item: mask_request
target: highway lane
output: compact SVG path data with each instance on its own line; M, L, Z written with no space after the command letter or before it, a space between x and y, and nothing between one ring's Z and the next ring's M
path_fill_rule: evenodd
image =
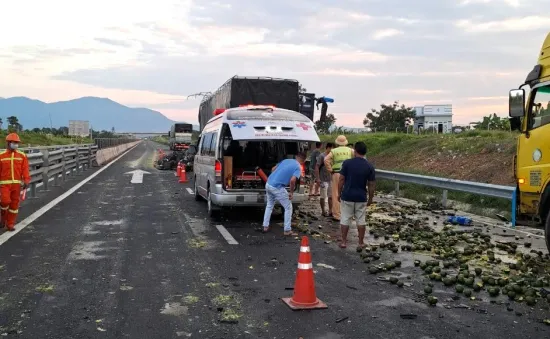
M1 268L0 275L0 325L2 333L23 338L162 338L186 337L188 333L213 338L237 338L245 332L240 324L222 326L218 319L223 312L203 306L213 299L226 303L224 317L231 321L231 296L220 289L222 285L210 283L217 280L208 268L207 253L201 249L202 243L195 239L187 220L179 211L177 196L169 186L174 180L173 173L154 171L151 165L155 151L151 144L142 144L31 225L0 247ZM144 184L131 184L129 175L124 174L137 168L150 171L151 175L145 175Z
M330 306L327 310L294 313L278 299L292 294L298 254L299 239L282 237L282 216L275 216L273 231L267 235L257 231L261 220L261 211L239 209L229 213L222 220L212 221L207 217L205 202L195 200L191 192L192 183L178 184L172 172L155 170L151 167L157 144L143 143L0 247L0 334L21 338L236 338L484 338L546 337L549 333L548 327L537 322L537 314L531 314L525 305L514 305L514 310L525 315L520 317L502 305L460 300L473 309L436 307L428 307L417 294L423 284L413 277L410 288L399 289L366 272L367 267L353 251L342 251L332 242L310 238L318 297ZM143 184L131 184L128 172L137 169L145 170ZM414 271L411 260L403 257L403 275ZM327 231L338 229L337 225L324 221L313 221ZM401 314L417 314L417 319L402 319Z

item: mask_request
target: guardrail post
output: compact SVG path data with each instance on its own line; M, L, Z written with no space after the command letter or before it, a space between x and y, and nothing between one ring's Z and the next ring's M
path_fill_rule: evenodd
M75 169L76 175L80 174L81 173L80 164L80 158L79 149L77 145L76 149L75 164Z
M443 207L447 207L447 202L448 192L447 190L443 190L442 196L441 203Z
M42 167L42 179L43 189L44 191L48 191L49 182L49 178L48 174L49 170L49 150L43 148L42 153L42 158L43 162Z
M61 152L62 158L62 180L65 181L66 181L67 171L66 166L66 162L65 149L67 148L62 148L62 154Z
M399 181L396 181L395 184L395 191L394 193L396 197L399 197L400 190L400 186Z
M37 184L35 183L31 183L30 186L30 197L32 198L36 198L36 196Z
M88 145L88 152L87 167L89 170L92 166L92 146L90 145Z

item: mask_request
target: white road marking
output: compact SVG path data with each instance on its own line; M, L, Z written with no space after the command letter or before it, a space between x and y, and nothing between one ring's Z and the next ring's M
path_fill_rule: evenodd
M139 144L129 149L118 157L97 171L86 178L58 197L42 207L38 210L20 222L15 226L15 231L11 232L6 232L0 235L0 245L4 244L7 241L33 222L78 190L87 183L93 179L112 165L129 152L139 145Z
M144 174L150 174L150 173L139 169L130 172L124 173L127 174L132 174L132 177L130 183L135 183L133 184L139 183L139 184L143 183L143 180Z
M222 225L216 225L216 227L225 240L231 245L237 245L239 244L233 237L226 228Z
M193 190L190 188L186 188L187 192L192 195L194 194Z

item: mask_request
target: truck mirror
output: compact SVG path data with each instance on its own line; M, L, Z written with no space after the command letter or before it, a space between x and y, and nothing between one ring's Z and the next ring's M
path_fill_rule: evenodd
M509 116L513 118L519 118L524 116L525 112L525 93L524 89L514 89L509 92Z

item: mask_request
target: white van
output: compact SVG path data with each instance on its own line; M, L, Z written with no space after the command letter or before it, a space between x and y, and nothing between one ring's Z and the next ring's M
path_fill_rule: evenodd
M268 177L273 167L286 158L292 158L299 152L305 150L309 142L318 142L319 138L311 120L300 113L271 106L255 106L251 105L232 109L217 109L202 131L198 143L198 150L194 160L194 192L196 200L205 199L207 203L209 216L215 216L226 207L245 206L265 207L265 183L261 178L258 171L260 168ZM306 200L305 185L298 183L293 198L293 204L297 205Z

